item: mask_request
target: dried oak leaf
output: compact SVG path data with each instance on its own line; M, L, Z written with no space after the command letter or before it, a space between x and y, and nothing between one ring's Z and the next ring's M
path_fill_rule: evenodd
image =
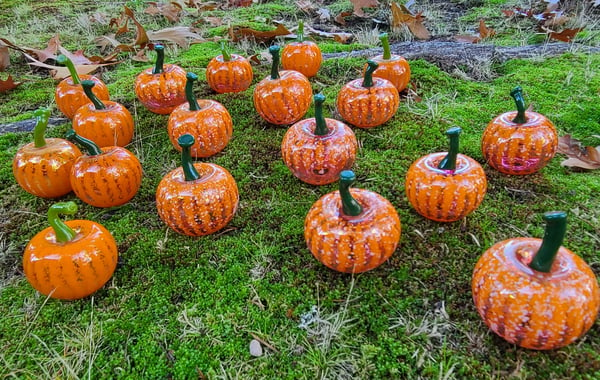
M570 42L574 39L577 34L578 33L584 29L583 27L579 28L569 29L564 29L564 30L560 32L556 32L549 30L545 28L544 29L548 34L550 38L565 42Z
M495 30L487 27L483 19L481 19L479 23L479 30L477 34L473 35L458 35L454 36L454 39L459 42L473 43L477 43L484 39L495 35L496 34Z
M10 55L8 47L1 45L0 46L0 71L4 71L10 64Z
M375 8L379 6L379 4L378 0L351 0L351 1L353 5L353 12L356 16L361 17L367 17L366 13L363 10L363 8Z
M169 21L174 23L180 21L181 16L183 13L183 9L182 5L177 2L173 1L173 2L164 3L160 2L148 2L149 6L144 10L144 13L156 16L157 15L161 15L168 19Z
M334 19L334 21L341 25L346 25L345 17L351 16L354 13L350 12L341 12L341 13L337 15Z
M235 29L232 27L229 28L229 34L231 41L237 42L241 39L246 38L252 38L259 42L269 43L273 40L278 36L283 36L291 34L289 30L282 24L278 24L275 30L267 31L260 31L249 28L243 28Z
M583 147L580 141L572 138L570 135L564 135L559 138L559 140L557 152L567 155L569 158L561 162L561 165L567 167L590 170L600 169L600 146L594 148L590 146Z
M50 59L56 59L56 53L60 45L59 37L58 33L49 40L46 48L42 50L33 48L19 46L3 38L0 38L0 45L25 53L36 56L38 60L44 62Z
M425 40L429 39L431 35L424 25L423 23L425 19L421 12L414 14L405 6L394 2L391 6L392 14L392 28L398 28L404 25L406 25L413 35L418 39Z
M180 26L175 27L166 28L156 31L148 31L147 34L148 38L152 41L168 41L178 45L183 48L188 48L190 44L206 42L199 34L195 33L194 29L190 27Z
M24 82L21 82L15 83L11 75L10 74L6 80L4 80L0 79L0 93L3 93L11 90L17 87L23 83Z
M319 36L325 38L333 38L337 42L345 44L349 43L353 36L353 34L349 33L344 33L340 32L332 33L319 30L315 29L308 25L305 25L305 33Z

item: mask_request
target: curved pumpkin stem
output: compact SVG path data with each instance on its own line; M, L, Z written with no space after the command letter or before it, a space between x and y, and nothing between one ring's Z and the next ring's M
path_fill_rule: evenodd
M447 154L438 165L438 168L442 170L454 171L456 168L456 163L459 147L459 136L461 132L461 128L457 127L454 127L447 130L446 134L449 138L449 150Z
M566 212L560 211L552 211L544 214L543 218L546 223L545 231L541 246L534 256L529 265L530 268L537 271L546 273L550 272L557 253L562 244L566 231Z
M56 59L57 64L65 65L68 69L70 74L73 82L73 84L77 85L81 83L81 81L75 67L73 63L69 58L64 55L60 54Z
M45 137L44 137L50 115L50 110L45 108L41 108L34 111L34 115L36 118L36 123L33 134L34 136L34 146L37 148L43 148L46 144Z
M90 100L93 104L96 110L102 110L106 109L106 107L104 103L92 92L93 87L95 86L95 82L92 80L85 80L81 82L81 84L86 95Z
M362 206L357 202L351 194L349 189L351 185L355 182L356 178L355 173L351 170L345 170L340 173L339 190L342 202L342 211L344 215L353 216L357 216L361 214L363 210Z
M297 41L300 42L304 42L304 23L301 19L298 23L297 36Z
M90 156L99 155L103 153L101 149L92 141L79 135L72 129L68 130L65 135L67 140L80 144L86 151Z
M325 95L321 94L314 95L315 111L315 118L316 126L314 132L315 135L319 136L323 136L329 134L329 129L327 125L326 121L323 115L323 104L325 100Z
M363 81L361 86L365 88L371 87L374 85L373 80L373 72L377 69L378 65L375 61L371 60L367 60L368 67L364 75Z
M48 214L48 222L53 229L56 237L56 242L65 243L72 241L76 237L77 233L63 222L59 217L59 215L72 215L76 213L78 208L75 202L71 201L67 202L59 202L49 207Z
M280 77L278 68L280 59L280 47L277 45L272 45L269 49L269 51L272 56L271 78L273 80L277 79Z
M197 75L191 72L186 73L187 82L186 80L185 92L186 98L189 104L190 111L197 111L201 110L201 109L193 92L193 86L194 82L198 79Z
M164 72L164 46L159 44L158 44L154 46L154 50L156 51L157 55L155 65L153 69L152 74L159 74Z
M192 161L191 154L190 150L195 141L194 137L189 134L184 134L178 138L178 144L182 149L181 158L182 164L182 168L184 175L186 181L192 181L200 179L200 175L194 166Z
M516 117L512 121L518 124L523 124L527 122L527 119L525 113L526 110L525 103L523 96L522 89L520 86L515 87L509 94L514 98L517 109L517 113Z
M231 59L232 58L227 46L228 45L224 42L226 41L221 41L220 46L223 59L223 61L229 62Z
M381 33L379 37L380 40L382 44L383 50L383 60L387 60L391 59L391 53L389 43L389 38L387 33Z

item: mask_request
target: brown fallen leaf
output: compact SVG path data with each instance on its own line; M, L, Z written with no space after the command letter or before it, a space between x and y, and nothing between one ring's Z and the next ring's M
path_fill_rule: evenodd
M335 33L326 32L312 28L310 25L305 25L304 30L306 35L316 35L325 38L333 38L337 42L345 44L349 43L352 38L353 38L353 34L349 33L343 33L341 32Z
M179 22L181 17L183 13L183 9L182 5L177 2L171 2L166 3L158 2L148 2L149 6L143 12L154 16L161 15L168 19L169 21L174 23Z
M556 32L546 29L546 31L548 34L550 38L565 42L570 42L574 39L577 34L578 33L584 29L584 27L579 28L569 29L564 29L564 30L560 32Z
M194 22L193 22L192 26L196 26L202 24L207 24L213 27L217 27L223 25L224 23L223 19L221 17L211 16L204 16L206 17L202 17Z
M346 25L345 17L351 16L354 13L350 12L341 12L341 13L337 15L334 19L334 21L341 25Z
M44 62L50 59L55 59L58 48L60 46L59 35L57 34L49 40L46 48L42 50L33 48L19 46L3 38L0 39L2 45L15 50L28 53L28 54L36 56L38 60Z
M361 17L367 17L366 13L363 10L363 8L375 8L379 6L379 4L378 0L351 0L351 1L353 5L353 12L356 16Z
M183 48L188 48L190 44L202 42L207 42L199 34L195 33L193 28L189 27L181 26L167 28L156 31L147 31L147 35L150 41L168 41L177 45Z
M0 71L5 71L5 70L10 64L10 54L9 50L7 46L0 45Z
M199 11L208 11L217 9L220 5L218 3L214 1L204 2L200 0L187 0L186 5L192 8L196 8Z
M495 30L487 27L483 19L480 19L478 33L473 35L458 35L454 36L454 39L459 42L473 43L477 43L484 39L495 35L496 34Z
M404 25L406 25L411 32L417 39L426 40L430 38L431 36L429 32L426 28L423 23L425 19L421 12L414 14L407 8L404 5L393 2L391 7L392 13L392 28L398 28Z
M21 82L15 83L11 75L10 74L6 80L4 80L0 79L0 93L3 93L11 90L17 87L23 83L24 82Z
M282 24L278 24L275 30L269 31L260 31L249 28L243 28L235 29L230 26L229 33L231 41L236 42L244 38L252 38L259 42L269 43L277 37L291 34L289 30Z
M60 80L70 76L70 72L66 67L60 66L50 65L39 61L26 53L22 53L29 61L30 59L29 65L45 68L50 70L50 73L53 79ZM78 65L74 65L77 73L81 75L90 74L97 70L100 67L115 64L119 62L112 62L110 63L100 64Z
M600 169L600 146L594 148L590 146L583 147L580 141L572 138L569 134L559 137L559 141L557 151L559 153L567 155L568 159L561 162L561 165L567 167L589 170Z

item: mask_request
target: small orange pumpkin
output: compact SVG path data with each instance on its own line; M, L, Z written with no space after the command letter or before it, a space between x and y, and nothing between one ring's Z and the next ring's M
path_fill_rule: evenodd
M55 203L50 207L48 213L48 221L50 226L34 236L25 248L23 259L23 269L28 282L43 295L58 299L69 300L81 299L94 293L105 285L112 276L116 268L118 256L117 244L110 232L103 225L87 220L75 220L64 222L59 218L59 214L73 215L77 210L77 205L73 202Z
M158 186L156 193L156 203L159 216L170 228L179 233L190 236L201 236L211 234L225 227L233 217L237 209L239 201L239 195L237 185L234 179L228 171L222 167L215 164L198 162L194 164L191 159L190 149L194 142L194 137L188 133L179 137L178 141L182 151L182 166L173 170L163 177Z
M517 87L511 91L511 95L515 100L517 111L503 113L491 121L486 128L483 134L481 143L483 156L488 164L502 173L513 175L524 175L536 172L545 166L555 155L558 145L558 136L554 124L544 116L538 113L526 110L521 87Z
M304 25L303 21L299 21L298 29L296 33L297 37L297 41L286 44L283 49L281 55L281 62L284 70L295 70L310 78L316 75L322 63L322 54L318 45L311 41L304 40Z
M159 114L168 114L179 105L185 102L186 71L179 66L174 64L164 64L164 46L158 44L153 47L157 54L157 58L154 67L146 69L136 77L135 84L135 92L137 97L140 101L149 111Z
M559 211L544 213L544 219L547 224L543 239L521 237L502 241L489 248L480 258L475 266L472 278L472 289L475 306L483 320L490 329L509 342L528 349L545 350L563 347L583 336L594 323L600 307L600 292L597 280L591 268L580 257L561 245L566 231L566 213Z
M253 78L253 70L249 61L243 56L236 54L230 54L224 42L221 42L221 50L222 54L214 58L208 63L206 71L206 77L209 87L218 93L232 93L244 91L251 85Z
M123 205L133 198L141 185L142 175L142 167L136 156L127 149L117 146L99 148L95 143L78 135L71 128L66 135L67 139L76 142L84 147L88 154L80 156L74 163L71 171L70 178L71 185L76 196L84 202L96 207L111 207Z
M407 171L405 185L406 193L409 201L418 213L431 220L442 222L451 222L461 219L475 210L483 200L487 189L487 181L484 170L479 163L467 156L458 153L460 128L456 127L447 130L446 134L450 140L450 147L448 152L440 152L427 155L415 161Z
M325 96L317 93L314 97L315 107L315 118L306 119L296 123L289 128L282 141L281 148L283 161L295 176L304 182L315 185L329 184L338 180L340 172L351 168L355 161L358 144L354 132L344 123L334 119L324 118L322 110Z
M189 72L187 76L186 92L187 102L180 105L170 114L167 127L169 138L173 145L177 150L181 151L181 147L178 143L178 138L185 134L190 134L194 136L195 142L191 149L191 155L194 157L209 157L223 150L230 140L233 133L233 123L230 115L226 108L220 103L214 100L202 99L196 99L193 92L193 83L199 78L196 74Z
M279 125L283 125L295 123L305 115L310 106L312 95L312 90L311 85L307 78L302 74L293 70L285 70L279 71L278 68L280 58L280 46L274 45L268 49L273 58L271 70L271 75L259 82L255 87L253 94L253 100L255 108L261 117L269 123Z
M383 54L371 58L371 60L377 63L378 65L377 69L373 72L373 76L389 80L396 88L400 92L406 88L410 80L411 73L409 64L405 58L399 55L391 54L389 43L389 38L387 33L383 33L378 37L382 43L383 50ZM369 65L365 65L365 72Z
M83 80L81 84L87 97L90 99L91 103L84 106L80 107L73 118L72 126L76 133L81 136L93 141L100 147L113 146L126 146L131 142L134 132L134 123L133 118L127 108L117 102L109 101L102 102L92 91L95 86L95 82L88 80Z
M57 57L57 63L66 66L70 72L71 76L62 80L57 86L55 90L55 100L57 107L67 118L72 119L79 108L82 106L90 103L89 99L85 94L81 85L81 80L90 80L94 81L96 85L92 92L101 100L109 100L109 92L107 87L99 78L89 75L79 75L72 61L62 54Z
M34 132L34 142L25 145L18 150L13 160L13 174L18 184L30 194L44 198L56 198L69 193L72 189L68 180L73 163L82 153L76 146L66 140L58 138L44 138L44 134L47 127L50 111L46 109L39 109L34 112L37 120Z
M377 69L378 64L370 59L367 63L368 67L363 78L356 79L344 85L340 90L338 94L336 103L338 111L343 119L354 126L361 128L370 128L384 124L392 118L396 112L399 106L399 95L397 90L391 82L384 78L373 77L373 72Z
M391 203L377 193L362 189L350 189L350 185L356 180L355 174L350 169L340 172L339 190L325 195L313 204L306 217L304 225L304 232L305 240L309 249L315 258L328 267L340 272L351 273L360 273L376 268L388 259L393 253L398 245L401 233L401 226L399 216Z

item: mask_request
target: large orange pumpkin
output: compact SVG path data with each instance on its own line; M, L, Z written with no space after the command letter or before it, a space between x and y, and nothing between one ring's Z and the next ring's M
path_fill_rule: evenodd
M193 136L186 134L179 137L178 141L182 149L182 166L173 170L163 177L158 186L156 193L156 203L159 216L170 228L179 233L190 236L201 236L211 234L225 227L233 217L237 209L239 201L239 195L237 185L234 179L227 170L215 164L198 162L194 164L191 159L190 149L194 142Z
M159 114L168 114L179 105L185 102L186 71L179 66L174 64L164 64L164 46L155 44L154 49L158 55L154 67L146 69L136 77L135 84L135 94L140 101L149 111Z
M370 128L384 124L392 118L396 112L399 106L399 95L397 90L391 82L384 78L373 77L373 72L377 69L378 64L370 59L367 63L368 67L363 78L356 79L344 85L338 93L336 104L338 111L343 119L354 126L361 128Z
M236 54L230 54L224 42L221 42L221 50L222 54L210 60L206 69L206 78L209 86L218 93L232 93L244 91L251 85L253 78L253 70L249 61L243 56Z
M43 295L58 299L69 300L79 299L91 295L105 285L112 276L117 265L118 251L116 241L108 230L100 224L87 220L73 220L65 222L59 219L59 214L73 215L77 210L77 205L73 202L55 203L50 207L48 213L48 221L50 226L34 236L26 246L23 258L23 267L26 278L33 287Z
M283 49L281 55L281 62L284 70L295 70L310 78L316 75L322 63L322 54L318 45L311 41L306 41L304 38L304 25L303 21L299 21L298 29L296 33L297 37L296 41L286 44Z
M304 236L308 247L315 258L328 267L340 272L353 273L363 272L376 268L388 259L393 253L398 245L401 233L401 226L399 217L393 205L387 200L377 193L362 189L349 189L356 178L354 172L346 170L340 173L339 190L325 195L313 204L306 217L304 225Z
M310 106L312 95L312 89L309 80L302 74L293 70L285 70L279 71L278 68L280 57L280 46L274 45L268 49L273 58L271 70L271 75L265 78L256 85L253 94L253 100L255 108L261 117L269 123L279 125L283 125L295 123L305 115Z
M196 74L189 72L187 75L186 94L187 102L180 105L170 114L167 127L170 140L175 148L181 152L181 148L178 142L179 137L185 134L190 134L194 137L195 142L191 149L191 155L194 157L209 157L223 150L230 140L233 133L233 123L230 115L226 108L220 103L216 101L207 99L196 99L193 92L193 84L198 78Z
M69 130L66 138L83 146L87 153L81 156L75 161L71 170L70 181L75 195L84 202L96 207L111 207L123 205L133 198L141 185L142 175L142 167L136 156L125 148L114 146L100 148L90 140L84 138L76 134L74 130Z
M521 237L505 240L494 245L483 254L475 266L472 279L473 300L480 315L491 330L509 342L530 349L545 350L563 347L583 336L594 323L600 307L600 292L597 280L592 270L580 257L561 245L566 231L566 212L555 211L544 214L544 219L547 224L543 239Z
M93 141L100 147L113 146L126 146L131 142L134 132L134 123L133 118L127 108L117 102L109 101L102 102L92 91L95 86L95 82L88 80L83 80L81 84L87 97L90 99L91 103L80 107L74 116L72 126L76 133L81 136Z
M440 152L427 155L415 161L407 171L405 183L405 189L409 201L418 213L429 219L442 222L450 222L458 220L473 212L482 202L487 190L487 182L485 172L479 163L467 156L458 153L460 128L454 127L445 132L450 140L450 147L448 152Z
M109 100L109 92L107 87L99 78L89 75L79 75L74 65L70 59L63 55L57 56L57 63L64 65L68 68L71 76L62 80L57 86L55 90L55 100L57 107L67 118L72 119L79 108L82 106L90 103L89 99L85 94L81 85L81 80L90 80L94 81L96 85L93 90L94 94L101 100Z
M378 64L377 69L373 72L373 76L389 80L396 88L400 92L406 88L410 80L411 73L409 64L405 58L399 55L391 54L389 43L389 38L387 33L382 33L379 38L382 43L383 50L383 54L370 58L370 59ZM367 64L364 71L368 68Z
M317 93L314 97L315 107L315 118L306 119L296 123L288 129L282 141L281 147L282 157L285 164L297 178L310 184L319 185L331 183L338 180L340 172L351 168L355 161L358 145L354 132L344 123L334 119L324 118L322 110L325 96Z
M558 146L558 136L554 124L544 116L538 113L526 110L521 87L517 87L511 91L511 95L515 100L517 111L506 112L493 119L486 128L483 134L481 143L483 156L489 165L504 174L517 175L531 174L543 168L554 156Z
M31 194L44 198L54 198L62 196L70 192L72 188L68 179L73 163L82 153L77 147L67 140L56 138L44 138L44 134L47 127L50 111L46 109L39 109L34 112L36 119L36 125L34 131L34 142L25 145L18 150L13 160L12 168L14 176L17 182L23 189Z

